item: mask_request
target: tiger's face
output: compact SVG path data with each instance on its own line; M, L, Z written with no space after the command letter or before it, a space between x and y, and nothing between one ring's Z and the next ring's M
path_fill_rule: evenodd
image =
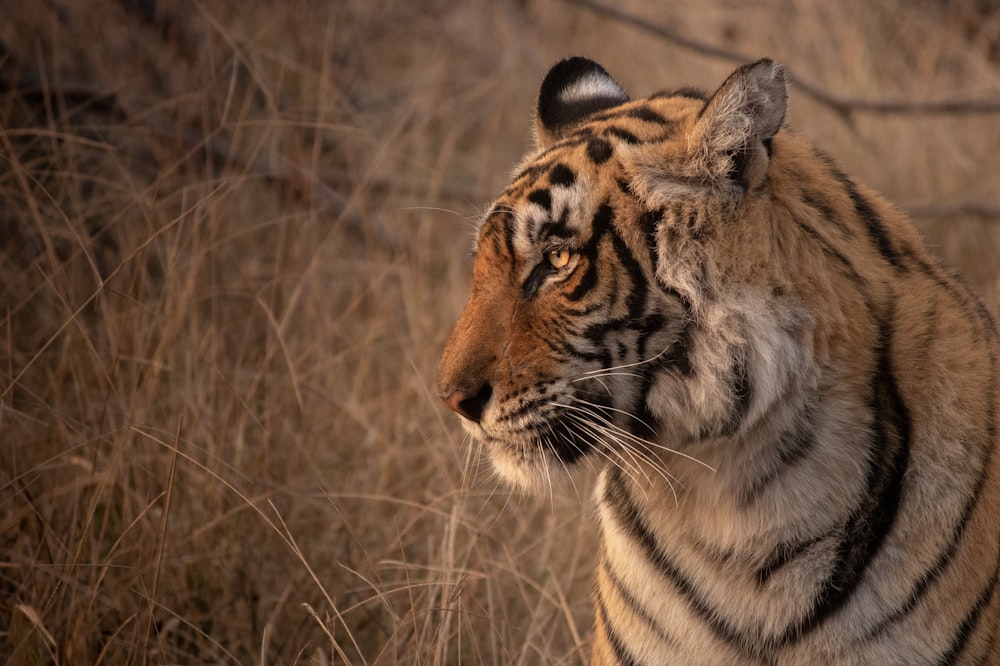
M655 283L649 230L636 223L642 212L606 171L582 167L577 153L587 151L586 144L553 151L543 165L532 165L511 190L496 201L477 235L471 295L445 350L438 374L438 390L475 438L485 443L498 472L519 486L532 487L545 473L549 462L570 463L613 442L652 437L641 400L654 366L667 365L684 325L685 311L678 297L649 287Z
M649 395L671 393L666 386L689 375L688 328L705 288L702 245L722 218L733 214L738 196L758 179L764 139L738 153L724 148L705 150L711 134L704 110L720 103L689 91L631 102L621 88L597 64L574 58L555 67L542 85L535 125L540 149L517 171L510 185L491 206L476 233L471 294L445 348L437 376L437 391L446 405L460 415L469 434L484 443L497 471L510 483L529 490L543 487L553 466L567 466L590 454L606 459L655 464L662 409L651 409Z

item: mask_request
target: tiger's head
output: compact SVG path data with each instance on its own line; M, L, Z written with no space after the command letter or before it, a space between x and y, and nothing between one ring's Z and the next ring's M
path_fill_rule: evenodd
M762 237L757 209L767 204L772 142L784 119L786 92L783 70L768 59L738 68L712 96L685 89L633 101L602 67L584 58L570 58L555 65L541 84L536 113L536 151L527 157L504 192L491 204L476 233L471 295L444 349L437 376L437 391L446 406L460 415L468 432L485 445L499 474L514 485L533 490L545 482L551 465L567 466L590 454L611 460L626 455L635 463L654 463L660 454L654 443L666 438L676 443L722 437L736 430L759 398L747 379L761 360L748 343L753 323L724 307L730 283L765 285L769 280L759 266L767 260L740 249Z

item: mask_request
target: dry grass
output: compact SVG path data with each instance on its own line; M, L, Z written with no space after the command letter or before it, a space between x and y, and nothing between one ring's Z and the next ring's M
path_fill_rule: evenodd
M551 61L572 52L593 55L636 94L682 84L715 85L731 67L563 2L364 1L263 3L57 0L6 7L0 27L0 624L0 656L24 664L254 663L585 663L590 622L589 596L594 537L586 486L539 500L514 497L496 483L431 395L436 356L465 296L470 221L503 182L525 147L535 87ZM771 55L832 92L856 97L928 99L997 95L1000 15L973 13L981 3L817 3L773 1L746 8L720 2L630 3L630 9L681 32L755 56ZM946 214L954 204L1000 205L1000 139L996 116L841 115L793 92L790 120L870 184L916 210L923 230L997 307L1000 223L988 216Z

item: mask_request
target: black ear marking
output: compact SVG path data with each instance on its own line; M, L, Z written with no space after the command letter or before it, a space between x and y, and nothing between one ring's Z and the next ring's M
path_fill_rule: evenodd
M622 87L597 63L582 57L571 57L555 64L542 82L538 99L536 120L540 143L557 140L570 129L591 114L614 107L629 101L629 97Z

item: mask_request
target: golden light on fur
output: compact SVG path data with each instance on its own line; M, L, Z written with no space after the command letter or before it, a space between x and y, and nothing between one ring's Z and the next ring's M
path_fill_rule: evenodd
M997 335L992 319L974 295L930 254L906 218L876 194L843 173L833 160L784 127L786 88L783 68L766 59L737 68L711 96L687 90L632 100L600 65L573 57L556 64L542 83L536 115L537 151L527 157L478 227L472 292L438 365L438 393L490 455L499 474L519 488L551 489L551 475L587 459L603 466L596 492L602 532L593 657L594 664L723 663L1000 663L998 569L1000 559Z

